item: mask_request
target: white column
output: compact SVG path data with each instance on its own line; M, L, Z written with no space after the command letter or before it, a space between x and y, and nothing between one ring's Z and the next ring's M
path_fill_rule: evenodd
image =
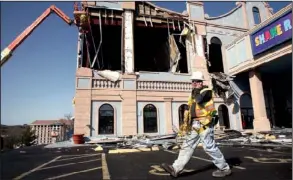
M255 70L253 70L249 72L249 79L251 94L253 107L254 115L254 119L253 124L255 132L256 131L267 131L271 130L270 123L270 122L267 117L265 102L264 98L263 85L261 78L260 73Z
M195 43L196 51L197 55L201 57L205 57L204 53L203 40L202 35L196 34L195 35Z
M133 45L134 47L133 34L133 11L129 10L125 10L124 15L124 53L125 69L125 73L134 73L134 50Z

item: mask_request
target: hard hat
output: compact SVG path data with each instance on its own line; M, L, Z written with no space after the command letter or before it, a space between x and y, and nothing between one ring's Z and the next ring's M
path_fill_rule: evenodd
M194 72L192 72L192 75L190 79L193 80L199 80L204 81L204 77L202 72L198 71Z

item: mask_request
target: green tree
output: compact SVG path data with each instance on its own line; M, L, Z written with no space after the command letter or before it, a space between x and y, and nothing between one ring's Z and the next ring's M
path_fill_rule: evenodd
M15 145L19 144L20 142L20 138L16 136L11 136L3 138L4 148L11 149L13 149Z
M31 126L26 126L25 129L22 134L22 139L21 137L22 141L22 145L23 144L26 146L30 146L32 141L36 139L35 130L33 130L29 127Z

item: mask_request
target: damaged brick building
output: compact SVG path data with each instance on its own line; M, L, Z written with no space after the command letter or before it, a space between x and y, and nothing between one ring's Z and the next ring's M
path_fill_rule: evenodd
M75 108L75 117L74 134L82 133L88 136L116 136L142 134L149 134L158 135L172 133L172 126L178 127L183 120L183 113L186 108L187 99L191 91L190 77L192 72L198 70L202 71L206 79L205 84L212 86L219 85L222 89L215 92L215 105L218 110L220 118L218 127L241 130L242 128L240 110L235 111L235 103L239 102L239 95L244 94L232 80L226 80L233 77L224 76L225 80L217 78L216 74L227 73L229 69L226 57L226 46L255 26L254 20L256 10L262 19L266 19L272 16L272 11L266 2L236 2L236 7L229 12L218 17L209 17L204 11L204 4L200 2L186 2L186 11L180 13L159 7L149 2L100 2L83 2L84 13L75 11L76 18L80 20L82 25L78 37L78 51L76 81Z

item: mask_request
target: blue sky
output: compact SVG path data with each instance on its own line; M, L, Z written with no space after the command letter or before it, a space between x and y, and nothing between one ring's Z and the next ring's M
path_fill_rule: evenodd
M77 28L73 26L69 26L62 20L53 13L18 47L11 58L1 69L1 124L13 125L18 124L28 124L35 120L52 120L62 118L64 114L73 113L73 107L71 103L75 92L76 53L77 47ZM54 4L73 19L73 2L1 2L1 51L7 46L49 6ZM211 16L217 16L227 12L235 7L235 2L205 2L205 12ZM157 5L177 11L182 12L185 8L185 2L156 2ZM291 2L270 2L271 7L274 7L274 13Z

